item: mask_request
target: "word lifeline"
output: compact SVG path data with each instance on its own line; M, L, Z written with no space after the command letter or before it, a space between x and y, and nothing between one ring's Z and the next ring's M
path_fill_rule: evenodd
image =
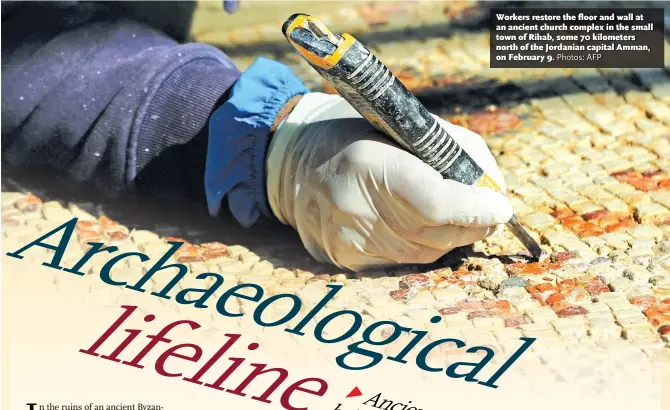
M401 364L407 364L410 356L420 370L435 373L443 372L447 377L461 379L491 388L499 388L495 383L530 346L537 339L521 337L522 345L486 380L477 379L478 372L489 365L495 354L494 350L486 346L467 347L465 342L456 338L441 338L422 345L420 343L428 334L428 330L417 330L402 326L390 320L382 320L371 324L362 330L363 319L359 312L351 310L338 310L316 321L317 315L341 289L341 285L329 284L327 294L292 328L287 327L283 331L304 337L306 327L316 322L312 337L324 344L339 343L357 335L360 330L362 340L346 345L347 351L335 358L336 365L346 370L362 370L374 367L384 359ZM151 266L147 266L141 277L133 285L112 277L112 270L116 264L130 258L137 258L143 263L149 262L151 258L140 252L120 253L109 259L100 269L99 276L102 281L111 286L122 286L127 289L142 293L147 291L143 288L155 275L171 275L171 279L160 292L151 292L152 296L168 299L174 298L177 303L200 309L207 308L211 299L216 299L215 293L224 282L223 276L212 272L200 273L194 278L202 282L202 287L189 288L185 286L175 294L179 283L188 273L188 267L179 263L168 263L173 254L182 246L183 242L168 242L172 247ZM301 300L294 294L275 294L262 301L264 289L256 284L242 284L226 289L214 303L217 313L225 317L240 317L244 314L232 312L225 307L231 299L237 298L258 303L252 317L256 324L263 327L273 327L283 325L297 317L303 309ZM118 247L96 242L89 242L90 248L84 256L71 267L61 267L61 262L76 226L78 218L74 218L14 252L6 253L11 257L22 259L22 254L35 247L40 247L55 252L51 261L42 263L46 267L82 276L86 274L81 270L95 254L113 254L118 251ZM472 354L473 361L455 362L444 368L428 362L431 352L447 343ZM276 301L289 302L293 305L285 316L272 322L263 319L263 312ZM329 323L342 316L350 318L350 328L336 338L329 334L327 338L324 331ZM411 334L411 339L397 354L386 356L373 348L387 345L397 340L403 334ZM46 243L48 239L63 231L57 245ZM443 319L437 314L429 321L435 325ZM350 362L358 356L367 359Z
M243 397L247 395L245 391L259 375L264 382L269 381L262 394L250 397L250 399L270 404L270 397L289 376L289 370L279 367L269 368L263 363L251 363L252 371L235 387L223 385L231 375L245 372L238 370L246 359L241 357L228 357L222 372L209 372L214 366L223 362L225 353L237 343L241 336L240 334L225 334L226 339L222 346L205 360L200 360L206 356L202 348L196 343L182 343L173 345L162 352L152 365L157 374L166 377L180 377L187 382ZM128 334L117 347L104 346L107 341L129 318L138 307L124 305L120 307L125 310L108 329L88 348L79 350L79 352L139 369L144 369L146 362L145 357L161 343L171 344L172 340L167 337L169 332L179 326L188 326L192 331L201 327L197 322L190 320L180 320L169 323L155 334L147 335L148 343L130 360L122 360L121 356L129 345L142 333L141 329L130 328L123 330ZM296 381L284 389L280 396L280 403L286 410L307 410L307 407L296 407L290 397L298 392L314 395L321 397L327 392L328 384L323 379L314 377ZM177 370L183 367L183 362L197 363L199 367L190 376L182 377L185 370ZM142 319L147 323L155 320L155 315L149 314ZM259 347L259 343L251 343L247 347L251 352ZM307 384L317 386L310 389ZM103 349L108 353L101 354ZM215 373L213 376L206 373ZM275 378L268 376L274 374Z

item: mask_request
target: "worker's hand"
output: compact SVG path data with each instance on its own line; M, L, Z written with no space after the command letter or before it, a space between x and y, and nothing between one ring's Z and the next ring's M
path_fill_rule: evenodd
M435 261L453 248L471 244L492 234L497 226L508 221L513 213L511 204L503 195L482 187L470 186L444 179L439 173L377 131L340 96L312 92L304 96L274 135L267 158L268 196L272 210L279 220L294 227L298 232L307 250L318 260L353 270L402 263L427 263ZM504 191L505 184L494 158L481 137L475 133L439 119L448 132L462 147Z

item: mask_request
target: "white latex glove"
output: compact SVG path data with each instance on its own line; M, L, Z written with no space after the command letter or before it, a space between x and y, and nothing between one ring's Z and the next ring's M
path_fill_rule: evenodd
M280 221L295 227L309 253L318 260L356 271L367 268L404 263L431 263L456 247L469 245L492 234L498 225L507 222L513 214L512 207L504 195L482 187L470 186L444 179L437 171L378 132L341 96L310 92L304 96L274 134L266 161L268 197L272 211ZM496 183L505 191L504 180L484 140L476 133L439 119L448 132Z

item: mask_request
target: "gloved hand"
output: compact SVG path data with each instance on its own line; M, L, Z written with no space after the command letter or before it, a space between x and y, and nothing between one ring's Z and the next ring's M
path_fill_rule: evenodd
M373 128L348 102L338 95L311 93L304 96L274 134L266 159L268 197L272 211L280 221L295 227L309 253L319 261L332 263L342 268L358 271L366 268L404 263L432 263L453 248L471 244L492 234L498 225L508 221L513 213L511 204L503 195L482 187L470 186L444 179L438 172ZM494 159L481 136L439 118L444 127L461 146L505 192L505 183Z

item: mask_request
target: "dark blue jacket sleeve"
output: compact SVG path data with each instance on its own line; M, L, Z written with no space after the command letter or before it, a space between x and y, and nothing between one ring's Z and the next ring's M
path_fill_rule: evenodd
M188 197L206 200L212 215L218 215L225 200L238 222L249 227L261 216L272 218L266 199L264 162L271 125L282 106L294 95L309 92L285 65L262 58L241 74L227 56L216 48L202 44L180 44L174 39L184 35L190 23L174 19L174 4L152 2L154 17L141 7L127 4L70 2L6 4L2 2L2 165L34 168L45 167L78 182L115 194L131 191L140 191L168 198ZM168 20L158 18L166 4L173 9L164 14ZM190 19L188 3L183 3L184 17Z
M2 43L2 164L14 167L44 167L65 175L70 179L114 193L142 190L178 197L185 195L204 198L204 171L207 145L209 117L215 108L224 102L226 93L241 74L224 52L204 44L181 44L163 31L103 3L62 2L57 4L23 3L6 8L3 1Z

